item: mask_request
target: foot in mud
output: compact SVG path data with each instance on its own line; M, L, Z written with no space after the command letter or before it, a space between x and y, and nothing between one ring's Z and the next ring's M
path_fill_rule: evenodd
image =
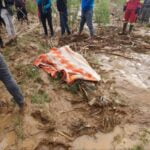
M24 115L25 113L26 107L27 109L27 104L25 103L19 106L19 111L21 115Z
M8 40L5 44L7 46L13 44L11 43L15 43L16 45L17 41L17 37L13 38L12 38Z
M119 32L118 35L127 35L127 33L125 32Z

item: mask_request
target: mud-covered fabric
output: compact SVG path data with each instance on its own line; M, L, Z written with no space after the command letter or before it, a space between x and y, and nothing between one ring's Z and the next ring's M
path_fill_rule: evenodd
M35 60L34 65L40 68L41 68L48 73L53 77L56 78L58 73L62 73L63 75L63 80L67 82L68 83L73 83L74 81L79 79L91 81L100 81L100 76L93 70L85 59L79 54L71 50L72 49L68 46L63 46L65 47L57 48L52 48L50 52L49 53L40 55L40 56Z

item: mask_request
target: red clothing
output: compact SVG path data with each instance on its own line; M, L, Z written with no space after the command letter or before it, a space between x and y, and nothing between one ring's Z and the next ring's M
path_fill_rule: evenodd
M130 0L126 3L126 7L125 16L124 17L126 22L132 23L136 22L138 16L137 9L141 8L141 5L140 0Z

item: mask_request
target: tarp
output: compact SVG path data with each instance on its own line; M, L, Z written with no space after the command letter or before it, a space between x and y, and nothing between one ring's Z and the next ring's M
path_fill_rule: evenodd
M100 81L100 75L99 75L93 70L85 59L79 54L75 52L68 46L63 46L65 47L57 48L52 48L49 53L45 54L42 54L35 60L34 65L40 68L41 68L55 78L57 77L58 72L62 72L63 74L63 80L67 82L68 83L73 83L74 81L79 79L91 81Z

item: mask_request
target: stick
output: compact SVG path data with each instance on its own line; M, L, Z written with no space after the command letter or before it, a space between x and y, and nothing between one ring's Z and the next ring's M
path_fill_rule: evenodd
M69 136L65 133L61 131L56 131L56 133L60 134L60 135L65 137L66 138L70 141L73 141L73 138Z

